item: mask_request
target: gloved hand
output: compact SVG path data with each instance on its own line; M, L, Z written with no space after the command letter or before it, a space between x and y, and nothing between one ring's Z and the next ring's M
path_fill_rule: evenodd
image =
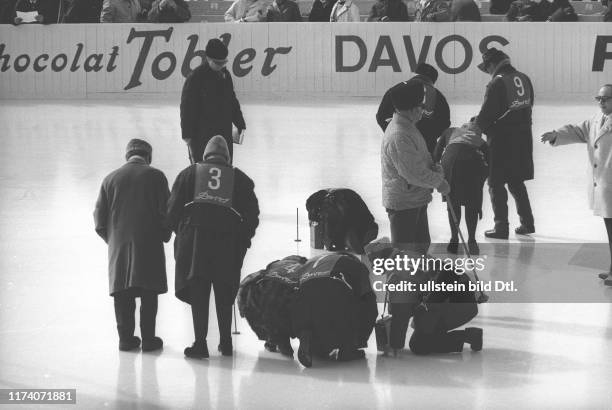
M437 191L443 195L448 195L450 192L450 186L446 180L443 180L437 188Z

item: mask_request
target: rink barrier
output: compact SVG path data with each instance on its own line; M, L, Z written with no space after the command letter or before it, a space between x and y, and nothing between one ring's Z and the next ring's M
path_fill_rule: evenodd
M424 60L438 68L440 75L436 85L450 96L482 96L489 77L477 69L481 52L490 47L499 47L511 56L513 64L533 79L537 99L564 94L593 95L601 84L610 82L612 67L612 26L603 24L573 23L509 23L487 24L461 23L387 23L383 24L349 23L198 24L189 23L180 25L126 24L0 26L0 98L90 98L147 95L179 95L186 74L200 63L207 39L219 36L230 46L229 66L238 93L259 95L300 94L340 96L379 96L390 86L407 78L419 61Z

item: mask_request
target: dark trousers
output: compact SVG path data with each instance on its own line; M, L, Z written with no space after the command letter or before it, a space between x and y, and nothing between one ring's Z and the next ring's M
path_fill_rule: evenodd
M118 333L121 340L128 339L134 335L135 325L135 312L136 304L135 300L136 296L130 291L118 292L114 294L114 304ZM140 323L141 335L143 340L152 339L155 335L156 316L158 308L158 298L155 292L141 290Z
M196 342L202 342L206 341L208 331L209 309L211 286L214 290L215 296L215 301L220 338L220 343L231 343L232 306L234 301L232 289L230 285L219 281L213 281L203 278L199 278L192 281L189 287L191 301L192 315L195 338Z
M604 222L606 227L608 238L609 246L611 261L610 267L610 271L612 274L612 218L604 218Z
M508 197L504 182L498 184L489 184L489 189L494 215L494 219L496 228L508 230L508 207L507 205ZM534 226L534 219L527 191L523 181L513 181L507 183L510 192L514 198L516 204L517 212L520 218L520 223L525 226L530 227Z
M207 144L212 137L207 137L202 136L198 137L192 138L188 146L188 153L191 164L202 161L204 152ZM233 140L224 136L227 143L230 156L231 160L233 157Z
M427 210L427 205L417 208L402 210L395 210L387 209L390 222L391 235L391 239L394 245L404 249L409 248L417 251L425 255L431 243L428 223Z
M468 241L475 241L475 233L478 221L478 209L466 206L465 213L466 224L468 233ZM448 212L448 216L451 232L451 236L453 240L458 241L458 230L453 219L449 206ZM454 207L453 208L455 214L457 218L457 224L460 224L461 218L461 206L453 203Z

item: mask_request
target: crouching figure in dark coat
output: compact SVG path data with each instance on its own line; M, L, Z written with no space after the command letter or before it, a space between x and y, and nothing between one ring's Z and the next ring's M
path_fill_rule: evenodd
M298 352L298 360L306 367L312 367L312 355L324 358L330 358L340 361L345 361L364 358L366 353L360 349L365 348L374 326L377 314L376 298L371 286L367 267L356 257L347 253L329 253L311 259L303 266L298 290L292 312L292 322L294 333L299 337L300 345Z
M95 229L108 245L110 295L114 297L115 312L119 337L119 349L123 351L133 350L140 346L141 339L134 335L135 325L135 297L141 297L140 322L143 352L160 349L163 345L162 339L155 336L155 326L158 304L157 295L167 292L167 283L163 242L169 241L171 232L165 225L166 206L169 195L167 179L162 172L150 166L152 158L152 147L143 140L133 139L128 144L126 152L127 163L107 176L103 181L94 211Z
M435 162L440 162L444 170L445 178L450 184L451 190L448 195L455 215L459 224L461 217L461 206L465 206L465 216L468 234L468 246L471 255L479 255L479 248L475 236L478 218L482 216L483 186L488 174L488 150L485 142L476 128L472 123L466 123L460 128L450 128L444 132L438 140L433 156ZM451 232L451 238L447 247L448 253L458 253L458 231L449 207L448 215Z
M168 218L170 226L176 233L174 251L176 264L175 275L175 295L181 300L191 305L195 337L194 345L185 349L184 354L189 357L205 358L209 356L206 340L208 329L209 302L211 286L214 290L220 337L219 350L224 356L231 356L233 352L231 336L231 310L238 288L243 260L259 222L259 209L253 181L239 169L231 166L227 144L222 136L214 136L205 148L203 159L181 171L173 186L168 206Z

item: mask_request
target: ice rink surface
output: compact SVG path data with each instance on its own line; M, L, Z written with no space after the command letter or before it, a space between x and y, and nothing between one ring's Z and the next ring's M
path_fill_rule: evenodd
M223 358L214 350L218 342L213 303L208 342L212 358L203 361L185 360L182 349L193 342L190 310L173 296L174 278L172 242L166 245L169 293L160 297L157 332L166 342L162 354L122 353L118 352L112 300L108 295L106 246L93 230L92 211L103 176L124 163L124 149L129 138L144 138L153 144L153 165L165 172L170 184L187 162L187 150L180 138L178 98L164 100L0 101L0 122L3 128L0 165L0 388L77 388L77 408L149 409L154 408L280 408L517 408L540 409L612 408L612 290L595 277L610 263L604 246L595 252L587 245L607 240L602 219L592 215L586 203L587 157L585 146L548 147L538 143L540 134L563 124L583 120L597 111L597 105L584 99L573 105L567 98L552 103L536 102L534 125L535 180L527 183L538 233L521 240L511 234L511 244L493 241L482 249L491 253L484 279L520 277L535 302L540 295L561 293L568 303L487 303L472 324L485 328L483 352L419 357L406 350L399 359L378 355L372 335L365 360L342 364L316 361L312 369L304 369L297 362L266 351L243 319L239 319L234 358ZM305 200L312 192L325 187L349 187L359 192L379 223L381 236L389 235L388 219L381 204L380 145L382 135L374 119L378 100L357 98L329 99L297 98L260 99L243 97L241 101L247 124L245 144L235 148L235 164L254 179L261 210L261 223L244 264L243 276L266 266L271 261L296 253L296 208L300 208L300 254L310 255ZM433 242L446 242L450 237L445 208L437 194L428 210ZM456 104L450 99L453 125L459 125L477 112L477 104ZM485 194L484 216L478 227L477 238L484 245L483 231L493 226L490 204ZM519 223L510 200L511 230ZM553 243L553 251L541 253L537 245Z

